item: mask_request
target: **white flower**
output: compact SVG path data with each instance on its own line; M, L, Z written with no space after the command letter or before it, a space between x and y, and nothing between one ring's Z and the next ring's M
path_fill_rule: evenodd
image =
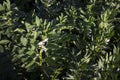
M47 38L42 42L48 42L48 38Z
M48 38L46 38L46 39L38 43L39 48L41 48L41 50L46 51L47 51L47 48L45 46L48 41Z
M44 46L46 44L42 42L39 42L38 45L40 48Z
M105 40L106 45L107 44L109 44L107 43L111 40L107 38Z
M2 21L5 22L9 19L6 18L3 18Z

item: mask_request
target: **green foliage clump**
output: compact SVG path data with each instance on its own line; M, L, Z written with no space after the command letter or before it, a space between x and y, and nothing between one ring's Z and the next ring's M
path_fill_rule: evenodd
M79 0L29 0L23 1L9 0L3 1L0 5L0 53L3 54L7 52L12 62L14 71L15 71L17 79L15 80L119 80L120 78L120 63L119 65L120 60L119 55L120 57L120 33L119 22L120 18L119 14L120 10L120 1L118 0L106 1L108 0L83 0L85 1ZM32 4L32 6L29 5Z

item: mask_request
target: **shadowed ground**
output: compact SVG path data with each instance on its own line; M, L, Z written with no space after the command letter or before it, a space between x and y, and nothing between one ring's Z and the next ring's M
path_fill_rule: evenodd
M15 73L13 69L13 67L8 55L4 53L0 53L0 80L15 80Z

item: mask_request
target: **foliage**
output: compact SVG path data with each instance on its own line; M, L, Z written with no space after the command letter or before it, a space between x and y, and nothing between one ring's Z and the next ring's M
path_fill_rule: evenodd
M17 80L65 80L63 79L72 80L89 80L87 79L94 80L120 80L120 63L119 65L120 60L119 55L120 57L120 33L119 22L120 2L119 0L112 0L111 2L106 0L84 0L83 2L80 0L30 0L22 1L19 5L19 1L13 0L10 1L8 0L4 1L0 5L0 53L3 54L7 52L11 59L14 66L14 70L17 74ZM33 7L28 4L32 3Z

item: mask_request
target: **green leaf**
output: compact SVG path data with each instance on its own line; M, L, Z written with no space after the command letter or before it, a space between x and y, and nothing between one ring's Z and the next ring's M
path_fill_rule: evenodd
M35 65L35 61L33 59L32 61L28 63L25 67L27 70L27 71L31 70L31 68Z
M28 33L30 30L31 24L27 22L25 22L25 26Z
M7 0L7 9L10 10L11 6L10 7L10 2L11 1Z
M34 53L33 49L30 51L26 52L27 55L32 56Z
M33 33L34 36L34 40L36 40L37 36L37 32L35 30Z
M36 25L39 26L40 26L40 21L38 16L36 16Z
M51 23L49 22L46 27L46 31L48 31L49 27L50 27Z
M35 51L34 50L37 48L33 45L31 45L31 50Z
M0 3L0 11L3 11L4 9L4 8Z
M0 53L3 53L4 51L4 49L2 45L0 45Z
M28 40L22 36L20 40L21 40L22 45L26 46L28 42Z
M22 33L26 31L24 29L20 29L18 28L13 31L15 32L17 32Z
M0 44L7 44L11 41L7 40L2 40L1 39Z

